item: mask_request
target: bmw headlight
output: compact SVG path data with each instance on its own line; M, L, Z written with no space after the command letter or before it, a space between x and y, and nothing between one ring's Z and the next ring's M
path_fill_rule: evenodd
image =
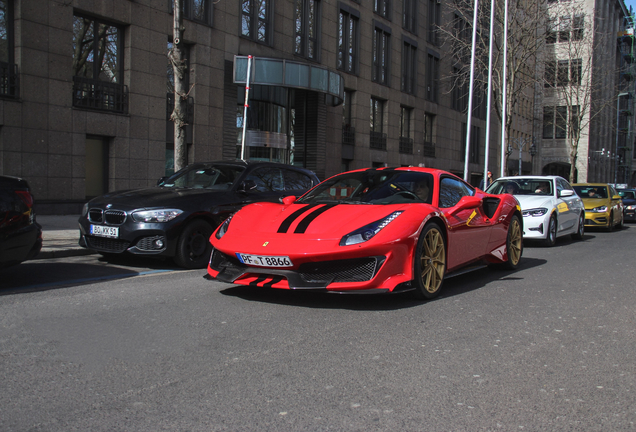
M221 239L226 233L228 229L231 220L233 216L234 215L231 215L223 222L217 231L216 230L215 236L217 239Z
M368 241L400 215L404 211L396 211L384 218L369 224L354 231L344 236L339 243L340 246L344 246L353 245Z
M607 212L607 206L601 206L592 209L591 212L602 213Z
M148 210L136 211L132 213L132 217L134 221L138 222L153 223L163 223L168 222L174 219L183 213L183 211L178 209L158 209L154 210Z
M529 209L525 210L524 209L522 213L523 217L531 216L532 217L538 217L543 216L548 212L548 208L535 208L533 209Z
M85 217L88 212L88 202L84 204L81 215Z
M636 210L636 205L629 205L625 208L628 210Z

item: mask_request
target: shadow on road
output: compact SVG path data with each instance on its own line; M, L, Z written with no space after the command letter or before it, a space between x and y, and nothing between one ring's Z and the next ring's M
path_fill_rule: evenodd
M243 286L234 286L221 290L220 294L241 298L245 300L301 307L315 308L346 309L364 311L379 311L394 310L421 306L425 304L429 304L472 291L491 283L499 283L508 284L524 278L515 275L522 270L539 266L547 262L545 259L523 258L518 269L514 271L484 268L458 276L446 279L440 296L434 300L426 301L416 300L410 292L394 294L339 294L311 291L289 290Z
M43 291L80 285L84 285L104 281L137 276L143 274L158 272L164 272L179 270L170 260L162 261L154 259L132 257L128 259L108 260L102 257L97 260L93 257L84 262L60 262L56 260L40 260L28 261L15 266L0 270L0 296Z

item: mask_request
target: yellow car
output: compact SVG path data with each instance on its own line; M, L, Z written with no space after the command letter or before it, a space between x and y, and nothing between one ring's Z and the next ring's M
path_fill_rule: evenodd
M624 223L624 207L621 197L611 185L604 183L581 183L572 185L576 192L582 199L585 209L585 227L597 227L604 228L610 231L616 227L622 230Z

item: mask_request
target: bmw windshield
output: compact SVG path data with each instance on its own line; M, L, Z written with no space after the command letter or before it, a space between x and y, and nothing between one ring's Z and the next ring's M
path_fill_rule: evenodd
M162 187L179 188L208 189L215 190L229 190L244 170L244 167L226 165L201 164L197 165L189 166L168 177L161 185Z
M427 173L385 169L385 170L373 170L350 172L338 175L326 180L302 197L296 202L314 204L325 203L372 204L431 203L433 190L433 176Z

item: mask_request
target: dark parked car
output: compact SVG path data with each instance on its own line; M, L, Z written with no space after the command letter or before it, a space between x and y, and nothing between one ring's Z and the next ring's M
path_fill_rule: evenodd
M11 266L33 258L39 253L42 247L42 228L36 221L33 206L34 201L27 181L21 178L6 176L0 176L0 268Z
M617 189L618 194L621 196L624 206L624 221L636 221L636 189Z
M138 255L172 257L179 266L186 268L203 268L207 266L211 252L210 235L227 217L248 203L263 201L277 202L283 196L300 195L320 182L317 176L309 170L288 165L266 162L225 161L192 164L169 177L161 179L156 187L114 192L93 199L86 204L80 218L80 245L106 255L126 253Z

